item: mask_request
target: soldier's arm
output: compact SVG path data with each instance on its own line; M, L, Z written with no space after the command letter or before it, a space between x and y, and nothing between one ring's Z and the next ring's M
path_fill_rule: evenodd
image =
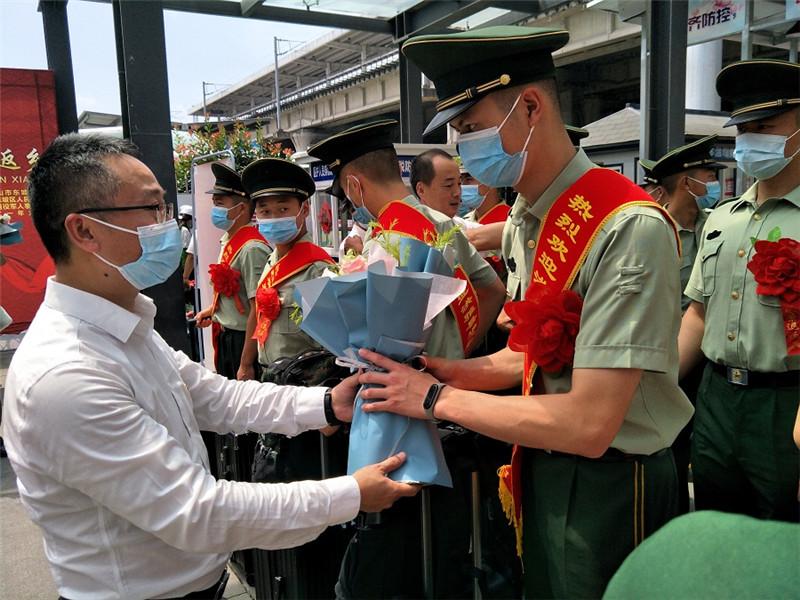
M679 362L679 380L684 378L702 359L701 345L704 333L705 308L702 303L692 301L684 314L682 318L678 340Z
M476 337L473 346L478 343L486 334L490 327L492 327L498 315L505 298L505 288L499 278L495 277L491 284L487 286L475 288L479 303L480 320L479 325L479 333Z
M571 389L568 393L527 396L496 396L449 387L443 389L434 410L435 418L454 422L466 428L499 440L530 447L548 449L590 457L599 457L607 450L622 424L642 375L642 369L574 369ZM431 375L410 368L370 351L362 350L360 355L388 372L367 372L359 377L359 383L375 383L381 386L361 391L363 399L384 401L365 403L363 410L367 412L386 411L421 419L427 418L421 404L431 384L436 381Z
M435 376L438 380L458 388L479 391L489 391L506 389L521 385L524 357L523 353L515 352L506 347L493 354L469 359L455 360L433 357L426 357L427 363L427 370Z
M503 230L505 222L499 222L465 230L464 233L470 243L479 251L500 250Z
M237 376L237 380L248 380L256 378L254 365L257 359L258 350L256 341L253 337L257 321L255 298L250 298L249 303L250 307L246 327L246 335Z

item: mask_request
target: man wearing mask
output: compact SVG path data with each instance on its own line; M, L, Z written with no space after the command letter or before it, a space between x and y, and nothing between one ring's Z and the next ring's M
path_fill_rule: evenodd
M718 170L725 167L713 158L710 153L717 141L717 135L711 135L671 151L653 163L650 169L650 176L664 192L660 202L669 213L678 225L682 250L680 276L682 291L686 288L695 259L703 228L709 213L721 199L721 186L717 176ZM691 300L682 292L681 301L681 309L684 313Z
M417 155L411 164L410 181L414 193L421 203L451 218L455 217L459 209L461 201L461 189L459 168L453 157L443 150L435 148Z
M334 189L340 187L355 209L353 218L362 223L378 223L386 236L407 235L430 243L430 236L451 232L456 226L451 219L421 203L409 192L401 177L393 141L397 121L382 120L357 126L330 137L309 148L308 154L323 161L334 174ZM337 597L362 599L396 597L417 598L423 596L420 502L408 501L378 515L361 515L357 523L357 530L347 549L337 585ZM437 597L463 597L471 592L470 527L469 500L470 473L462 465L472 458L466 454L462 435L443 439L443 449L454 480L454 490L435 486L430 488L432 523L434 580ZM453 251L457 267L473 288L473 306L478 305L476 327L473 331L455 304L434 319L425 352L433 356L460 357L468 355L492 323L504 296L503 286L495 272L457 230L446 251ZM365 254L369 254L378 242L368 230Z
M231 380L213 373L169 347L153 327L156 307L140 290L165 282L178 268L181 253L180 232L159 183L129 142L103 136L68 134L53 141L29 174L29 194L35 227L55 263L55 275L48 280L44 301L11 363L6 382L3 418L6 445L24 506L43 533L45 552L63 598L221 598L230 551L247 547L278 548L306 543L331 525L350 521L359 510L380 510L415 489L392 481L384 475L403 461L400 455L348 477L275 486L215 480L209 473L209 459L200 436L200 427L219 432L254 430L292 434L328 426L327 413L349 421L355 389L354 377L334 388L301 388Z
M800 285L798 253L800 229L800 65L783 61L762 59L736 62L720 70L716 83L718 93L732 112L727 125L737 127L735 154L737 167L757 181L740 198L727 202L710 214L704 228L693 270L685 292L692 301L684 315L680 333L681 374L687 373L696 365L705 361L705 369L698 394L692 446L692 463L696 508L740 513L767 519L798 521L798 452L792 441L792 427L800 397L800 344L798 320Z
M669 216L634 183L613 171L596 167L570 141L561 118L552 53L568 43L568 31L525 27L492 27L451 34L420 36L406 41L401 50L433 82L439 95L438 112L426 131L449 123L459 134L458 149L467 170L487 186L513 186L526 200L539 225L533 236L518 242L533 255L521 302L505 306L516 322L507 348L487 357L452 361L430 358L426 374L365 350L360 355L386 370L361 374L359 381L382 385L364 391L367 402L366 412L386 410L416 418L443 419L494 438L517 444L510 466L500 470L503 504L515 527L524 567L526 597L600 597L610 577L636 545L677 513L677 484L670 444L692 415L692 407L677 384L677 337L680 321L678 236ZM521 396L497 396L477 391L504 389L522 383ZM655 304L660 307L659 319L650 314Z
M243 188L240 177L234 170L220 163L214 163L211 168L216 178L215 185L208 193L212 195L213 208L211 214L212 223L217 228L225 232L220 241L222 247L218 264L210 265L209 272L214 294L212 305L196 314L197 327L207 327L214 321L220 329L215 356L215 365L218 373L230 378L245 380L256 378L257 346L253 338L256 322L255 299L257 285L270 254L267 244L256 228L251 225L253 210L252 201Z
M680 270L681 290L681 311L685 311L691 300L683 291L688 283L702 237L703 228L710 210L720 201L721 188L717 178L717 171L725 166L717 163L710 153L717 140L717 135L712 135L672 150L658 160L648 164L647 178L663 192L660 202L676 222L681 242L682 253ZM678 475L678 487L679 507L681 514L689 512L688 472L690 459L690 443L692 428L691 421L681 432L672 447ZM703 369L695 369L680 380L680 386L694 404Z

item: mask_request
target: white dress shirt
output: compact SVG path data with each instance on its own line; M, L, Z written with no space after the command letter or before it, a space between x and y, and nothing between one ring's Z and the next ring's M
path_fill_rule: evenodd
M43 532L45 550L60 595L76 599L176 597L211 586L222 572L232 550L253 547L268 549L300 545L316 538L326 527L354 519L361 503L358 485L352 477L284 484L259 484L216 480L209 474L209 461L199 429L220 432L270 431L291 435L326 425L322 399L325 388L282 387L253 381L237 382L218 376L168 346L152 326L156 309L150 298L138 295L133 313L99 297L49 279L43 303L11 363L7 376L3 414L4 439L24 506Z

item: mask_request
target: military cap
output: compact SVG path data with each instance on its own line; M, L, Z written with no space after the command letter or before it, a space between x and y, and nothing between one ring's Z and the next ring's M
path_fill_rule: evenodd
M304 168L288 160L279 158L262 158L253 162L245 168L242 174L242 184L253 201L266 197L280 195L292 195L304 200L308 199L317 189L312 178Z
M589 134L588 130L569 125L564 125L570 140L574 147L580 147L580 141L588 136Z
M716 88L719 96L730 104L732 108L730 120L724 126L730 126L771 117L800 106L800 64L781 60L765 59L755 59L736 62L723 68L716 77Z
M716 169L724 168L725 165L718 163L710 156L710 152L717 140L717 135L710 135L691 143L672 150L656 161L651 163L649 176L651 179L650 183L661 183L665 177L695 168Z
M567 44L570 35L566 30L511 26L495 26L448 34L425 35L409 38L400 49L435 85L439 100L436 106L437 114L425 130L425 135L452 120L490 93L518 85L555 77L555 68L551 53Z
M656 161L645 159L639 159L639 165L641 166L643 173L643 180L645 184L654 184L658 186L659 182L653 173L653 167L656 163Z
M211 166L215 179L214 187L206 192L207 194L228 195L238 195L246 198L247 194L242 184L239 174L233 169L221 163L214 163Z
M398 123L395 119L383 119L352 127L329 137L309 147L306 153L324 162L335 177L346 164L372 151L393 147L395 128Z

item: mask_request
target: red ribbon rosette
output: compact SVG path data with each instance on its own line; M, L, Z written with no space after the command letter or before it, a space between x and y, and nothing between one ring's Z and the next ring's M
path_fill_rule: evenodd
M788 355L800 355L800 242L789 238L781 238L770 240L759 240L754 243L755 253L746 267L753 273L757 285L756 293L760 295L775 296L780 299L782 315L784 323L784 331ZM779 237L779 231L776 227L775 231ZM770 232L771 238L774 232Z
M754 274L757 285L756 292L761 295L779 296L781 301L795 306L800 300L800 242L789 238L782 238L775 241L760 240L755 242L754 247L756 251L746 267Z
M256 294L256 298L257 324L253 338L257 340L260 345L263 345L268 337L271 324L279 316L281 308L280 298L276 289L271 287L259 287Z
M241 272L225 264L210 264L208 270L212 286L217 294L228 297L233 297L237 308L240 314L244 314L245 310L238 295L240 288Z
M515 351L527 353L535 364L548 373L559 373L565 366L573 364L575 348L575 342L580 326L580 318L583 301L580 296L571 290L558 291L534 286L527 291L525 300L507 303L504 310L515 323L511 331L508 346Z

